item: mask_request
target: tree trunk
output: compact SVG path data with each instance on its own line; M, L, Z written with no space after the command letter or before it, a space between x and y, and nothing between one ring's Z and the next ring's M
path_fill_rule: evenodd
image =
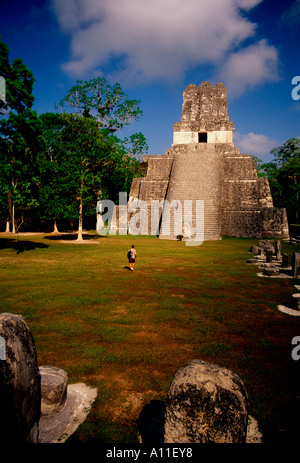
M82 196L80 196L79 201L79 217L78 232L78 236L77 240L79 241L83 240L82 233L83 212L82 201Z
M9 217L7 218L6 227L6 232L10 232L10 224L12 217L12 205L11 194L9 191L7 197L8 203Z
M16 233L15 222L15 204L13 200L12 202L12 233Z
M54 226L53 233L59 233L57 226L57 222L56 219L53 219L54 223Z

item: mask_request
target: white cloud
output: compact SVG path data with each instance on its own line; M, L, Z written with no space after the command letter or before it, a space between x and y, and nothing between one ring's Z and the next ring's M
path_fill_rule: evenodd
M244 13L258 5L263 0L186 0L52 0L55 13L62 30L71 37L71 59L63 65L64 71L73 77L80 78L87 75L91 75L94 71L109 70L111 63L117 64L119 76L135 82L140 80L149 81L164 79L169 81L181 79L187 70L197 65L219 63L231 52L245 41L255 35L256 25L245 17ZM248 74L239 68L239 64L246 65L253 83L262 82L264 78L269 78L276 64L276 50L262 41L255 47L245 52L247 56L241 51L230 56L224 67L225 76L231 76L230 67L235 67L239 89L244 90L241 81L247 81ZM256 74L248 60L255 64ZM254 55L257 51L259 55L255 60Z
M276 48L267 44L267 42L263 39L256 44L248 46L247 48L232 53L221 67L218 74L227 87L228 93L232 98L240 95L248 88L252 88L267 82L279 80L278 69L279 60Z
M267 136L262 134L257 134L250 132L247 134L241 134L235 131L234 136L234 142L237 148L239 148L242 153L258 156L268 155L272 149L278 145L278 141L271 139Z

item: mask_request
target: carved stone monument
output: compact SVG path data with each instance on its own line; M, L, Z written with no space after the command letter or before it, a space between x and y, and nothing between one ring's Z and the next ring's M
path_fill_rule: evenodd
M273 259L273 252L268 250L266 252L266 262L268 263L272 263Z
M292 275L295 279L299 274L300 276L300 253L293 253L292 258Z
M4 443L22 444L23 443L38 443L38 430L40 415L41 391L36 349L32 335L26 322L22 316L3 312L0 316L0 335L5 341L5 345L6 351L5 360L0 360L0 441Z
M288 266L289 259L288 254L284 253L282 255L282 266L283 268L287 268Z
M275 243L275 250L276 258L278 261L282 260L281 246L281 242L280 240L276 240Z
M164 443L245 443L247 434L247 394L244 385L238 376L227 369L198 360L192 360L184 367L178 370L170 386L166 406Z

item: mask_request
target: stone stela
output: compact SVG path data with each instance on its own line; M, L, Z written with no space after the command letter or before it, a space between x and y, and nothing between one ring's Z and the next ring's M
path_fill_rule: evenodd
M192 223L188 224L197 235L197 226L203 226L201 220L198 225L195 211L196 201L204 201L204 240L220 240L224 235L235 237L288 237L288 223L285 209L274 208L267 177L258 178L253 157L249 154L242 154L233 142L234 123L229 119L226 87L221 82L214 86L206 81L197 86L193 84L189 85L183 93L183 100L181 120L174 124L173 145L164 154L146 155L143 160L147 163L147 172L145 177L133 179L127 208L128 222L133 213L131 205L140 200L148 205L146 213L151 214L151 201L167 201L169 205L178 202L189 204L191 211L183 211L183 216L189 216ZM164 218L163 207L160 212L160 225L155 233L149 227L148 234L154 234L165 239L176 239L177 235L172 226L173 207L170 212L170 234L162 234ZM119 206L115 206L117 219ZM149 217L148 224L152 223ZM116 226L118 231L118 221Z

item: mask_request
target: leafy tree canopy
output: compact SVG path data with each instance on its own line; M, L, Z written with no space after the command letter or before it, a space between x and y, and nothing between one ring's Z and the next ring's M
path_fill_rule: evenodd
M0 102L0 114L4 115L9 111L13 111L18 114L22 113L28 109L31 109L34 101L34 97L32 93L35 80L31 71L30 72L21 58L16 58L11 65L9 62L9 49L7 45L0 40L0 69L1 75L5 80L5 88L6 92L5 96L5 100L1 99Z
M28 211L32 207L37 207L34 191L35 187L36 165L36 158L38 151L44 147L37 113L31 109L34 101L32 92L34 81L33 75L19 57L10 64L9 59L9 47L0 40L0 62L1 76L5 81L5 98L0 100L0 158L2 174L1 173L0 194L7 197L6 208L5 201L1 201L1 210L2 216L10 216L13 232L15 228L16 209Z
M280 207L286 207L288 218L290 223L299 223L300 211L299 203L300 193L300 138L291 138L282 145L273 149L271 152L274 156L274 160L268 163L259 165L261 170L268 178L274 201L275 206Z
M64 99L60 102L59 107L63 109L72 108L76 113L88 118L92 117L96 119L99 128L106 133L114 133L134 120L136 120L143 114L139 107L140 100L129 100L118 82L113 85L108 84L105 78L99 77L88 81L77 81L77 85L73 86L69 91Z

